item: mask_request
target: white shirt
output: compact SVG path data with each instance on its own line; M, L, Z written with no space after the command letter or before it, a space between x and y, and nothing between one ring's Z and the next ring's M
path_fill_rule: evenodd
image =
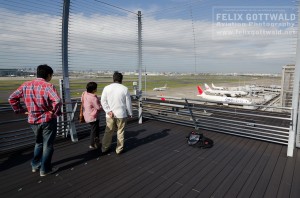
M132 109L130 93L129 94L128 88L121 84L117 83L113 83L109 85L105 87L104 87L101 98L101 103L102 107L106 113L106 117L109 117L108 114L111 110L112 111L115 117L118 118L125 118L129 116L132 116Z

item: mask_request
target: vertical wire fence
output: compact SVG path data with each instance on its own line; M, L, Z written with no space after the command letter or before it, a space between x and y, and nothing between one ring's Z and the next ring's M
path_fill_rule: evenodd
M269 85L277 84L281 77L274 74L281 73L282 66L295 64L298 23L291 27L281 27L281 29L268 28L265 30L275 30L290 31L291 34L229 36L221 38L215 33L219 31L227 31L229 27L217 26L215 12L220 10L220 6L228 6L219 0L194 0L183 3L179 3L173 6L153 11L142 10L142 43L143 57L142 64L144 76L143 82L143 92L151 94L161 94L153 91L153 88L165 85L174 92L163 92L162 94L173 94L177 96L189 98L197 98L195 89L195 85L214 82L225 85L232 83L237 86L256 82ZM138 67L138 10L133 11L101 1L93 0L71 0L69 28L69 70L71 93L73 99L79 98L88 81L94 81L98 83L98 92L100 96L104 86L112 82L112 72L117 70L125 73L124 84L132 90L133 82L138 81L137 71ZM11 77L8 84L1 83L0 98L0 103L6 103L12 84L16 89L23 81L34 78L36 66L40 64L48 64L54 68L55 76L52 81L56 86L61 75L61 29L63 0L48 1L44 0L37 1L31 0L0 1L0 22L1 26L0 35L0 65L1 75ZM284 3L288 10L298 15L297 7L299 2L288 1ZM260 74L270 72L276 77L258 76L249 76L244 74ZM230 73L230 76L216 75L220 73ZM265 2L266 7L272 7L271 3ZM240 72L246 76L240 78ZM240 5L247 5L243 0ZM251 28L246 31L258 30ZM16 76L22 77L16 80Z

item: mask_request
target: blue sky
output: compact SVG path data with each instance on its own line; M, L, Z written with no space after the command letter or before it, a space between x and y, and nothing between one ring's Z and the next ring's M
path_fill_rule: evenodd
M250 0L252 1L246 0L146 0L148 1L142 0L111 0L109 1L104 1L102 2L107 2L114 5L134 11L140 9L148 11L149 10L155 9L160 10L167 9L174 6L179 6L185 4L189 4L197 2L202 2L207 4L208 3L214 6L291 6L295 5L295 2L288 0Z
M275 6L279 7L292 6L296 4L291 0L265 0L243 1L233 0L229 1L221 0L159 0L155 1L112 0L104 2L134 12L141 10L143 15L142 21L143 27L142 35L143 39L143 66L147 71L198 72L220 72L280 73L283 65L288 64L294 64L295 54L296 35L291 27L267 27L263 26L231 27L216 26L213 13L215 7L225 6L230 7L266 7ZM103 70L135 70L137 66L137 19L135 15L92 0L71 0L69 60L70 69ZM0 33L0 68L8 67L33 67L41 63L48 63L60 67L61 60L60 55L61 0L21 1L16 0L6 1L0 0L0 22L1 26ZM272 36L266 35L266 31L273 30ZM282 30L291 34L276 34ZM239 32L232 35L222 35L234 32ZM240 21L234 21L236 26ZM260 34L254 35L255 31Z
M279 7L294 6L295 2L287 0L255 0L251 1L231 0L218 0L214 1L208 0L201 1L185 0L173 0L151 1L124 1L112 0L111 3L118 6L131 10L141 10L147 16L147 12L154 13L156 12L160 14L159 10L168 12L168 8L173 7L175 8L191 4L191 9L194 16L194 27L196 43L196 66L195 71L234 72L260 72L281 73L281 67L286 64L294 64L294 51L296 50L291 48L292 44L296 40L292 38L296 34L285 36L277 36L277 35L261 38L251 38L247 37L239 39L229 38L219 41L207 41L206 34L203 37L202 30L210 25L200 22L207 20L208 23L212 23L212 9L217 6L237 7L235 6L246 7ZM175 17L182 18L186 19L185 17L189 18L184 23L191 21L189 13L184 16L180 14L184 13L177 13ZM192 71L193 65L192 63L186 64L184 60L179 60L184 64ZM174 15L166 15L161 18L174 17ZM159 58L158 56L152 57L152 55L149 59ZM147 43L147 34L144 42ZM145 17L145 23L147 23L147 18ZM145 31L148 30L146 24ZM215 52L218 54L211 55ZM191 27L189 31L193 31Z
M129 9L132 8L141 8L147 10L151 9L153 7L158 7L164 9L164 8L168 8L171 6L177 6L178 4L182 4L194 2L197 2L195 0L146 0L148 1L142 0L111 0L109 1L103 1L120 7L124 7ZM209 2L216 5L217 6L289 6L295 4L291 1L285 0L253 0L249 1L243 0L218 0L214 1L210 0ZM199 0L201 1L197 1L198 2L208 2L207 0L203 1Z

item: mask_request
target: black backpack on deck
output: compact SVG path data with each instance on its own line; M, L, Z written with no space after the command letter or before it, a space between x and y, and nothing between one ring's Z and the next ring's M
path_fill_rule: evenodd
M206 149L204 148L209 148L213 147L214 143L213 140L210 139L206 137L201 133L192 131L189 135L188 137L187 135L187 141L188 145L201 148Z

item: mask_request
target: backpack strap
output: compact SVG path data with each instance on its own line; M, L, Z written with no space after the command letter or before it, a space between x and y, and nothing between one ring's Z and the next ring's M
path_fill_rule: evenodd
M211 139L206 137L201 133L192 131L186 138L187 138L187 142L189 146L192 146L202 148L204 149L213 147L214 143Z

